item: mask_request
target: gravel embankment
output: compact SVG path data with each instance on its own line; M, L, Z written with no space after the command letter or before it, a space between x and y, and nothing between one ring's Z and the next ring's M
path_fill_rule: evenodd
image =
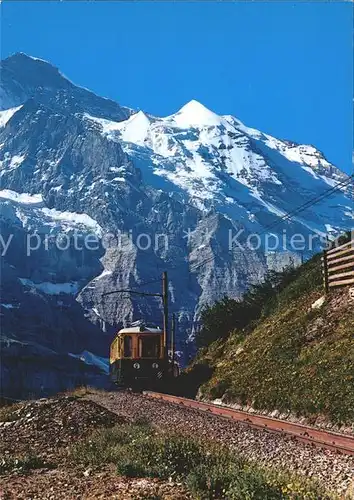
M103 470L97 471L87 470L83 472L76 470L59 468L47 471L43 470L34 471L29 475L14 475L4 478L0 478L0 500L95 500L99 499L126 500L160 499L167 500L190 500L190 496L182 486L152 478L128 478L117 475L114 467L107 467Z
M62 397L57 399L44 399L20 404L18 409L14 410L9 421L0 421L0 454L4 457L15 456L23 454L35 454L48 461L58 462L61 458L59 451L68 447L76 441L89 435L94 429L102 427L109 427L126 421L127 420L107 410L101 406L91 401L79 400L69 397Z
M186 500L191 497L182 485L151 478L129 478L118 476L114 465L88 468L68 461L67 452L70 446L90 435L96 429L110 427L124 423L127 419L108 410L103 403L97 404L92 401L67 397L54 398L21 403L9 409L9 415L0 417L0 500L42 499L51 500L101 499L134 500L146 498L160 498L166 500ZM41 460L40 469L23 470L23 466L13 461L25 457L35 457Z
M278 467L296 472L318 480L328 488L342 495L346 492L354 492L354 456L341 455L302 444L281 435L251 428L244 423L236 422L190 409L171 403L154 399L138 394L133 394L125 392L114 392L88 395L89 399L122 416L132 419L144 417L158 426L218 440L229 445L238 452L247 458L268 466Z

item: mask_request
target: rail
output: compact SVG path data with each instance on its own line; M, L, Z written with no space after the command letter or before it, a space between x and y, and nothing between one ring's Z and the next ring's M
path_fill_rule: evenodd
M322 263L324 285L326 292L333 288L351 285L354 285L354 240L353 240L340 246L323 252Z
M350 455L354 455L354 436L350 435L342 434L313 427L261 415L253 414L243 411L234 409L220 405L212 404L166 394L148 391L144 391L144 395L161 400L180 405L200 411L207 412L225 418L241 422L249 426L271 432L280 433L303 443L341 453Z

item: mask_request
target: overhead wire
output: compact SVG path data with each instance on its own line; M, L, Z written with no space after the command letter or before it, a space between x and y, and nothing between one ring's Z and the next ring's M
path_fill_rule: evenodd
M337 191L339 191L348 185L353 181L354 176L352 174L349 178L338 183L334 187L329 188L319 195L311 199L289 212L285 214L278 220L266 227L264 229L261 234L281 223L284 220L290 220L293 216L298 214L314 205L333 194Z
M260 235L264 234L270 229L274 228L285 220L289 220L296 215L307 209L333 194L337 191L339 191L348 185L353 182L354 175L350 175L348 179L340 182L331 188L329 188L319 195L311 199L289 212L285 214L275 222L264 228L262 232L258 233ZM206 259L197 265L191 268L192 273L193 272L214 259L214 256L213 256Z

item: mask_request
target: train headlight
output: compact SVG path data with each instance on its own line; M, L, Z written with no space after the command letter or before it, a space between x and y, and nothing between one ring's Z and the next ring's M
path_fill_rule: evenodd
M134 368L136 369L140 369L140 364L137 362L136 361L133 365Z
M159 367L158 363L153 363L152 366L153 369L158 369Z

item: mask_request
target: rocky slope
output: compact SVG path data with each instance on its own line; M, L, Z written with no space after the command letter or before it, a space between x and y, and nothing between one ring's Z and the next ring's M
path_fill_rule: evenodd
M316 148L278 140L246 127L233 117L216 115L194 100L170 117L160 118L128 109L73 84L49 63L21 54L16 54L1 62L0 117L0 162L3 287L1 313L4 320L3 336L6 346L34 345L35 350L48 349L60 355L79 354L84 350L100 355L107 355L110 335L117 327L140 316L160 324L161 304L157 301L111 295L104 299L101 294L119 288L132 288L159 278L163 269L169 272L171 309L178 314L179 349L185 349L184 342L190 335L203 305L225 294L238 298L250 284L261 280L267 268L267 257L264 250L264 236L269 225L275 224L274 233L322 234L351 227L351 197L345 187L290 221L280 219L286 212L346 179L345 175L327 161ZM262 234L262 245L257 249L242 249L228 240L240 231L242 244L252 232ZM160 283L148 284L149 291L159 291ZM285 254L281 252L274 265L281 265ZM34 378L35 364L33 360L33 371L26 372L29 378ZM307 248L302 253L305 258L312 250ZM45 382L44 386L52 388L56 385Z

